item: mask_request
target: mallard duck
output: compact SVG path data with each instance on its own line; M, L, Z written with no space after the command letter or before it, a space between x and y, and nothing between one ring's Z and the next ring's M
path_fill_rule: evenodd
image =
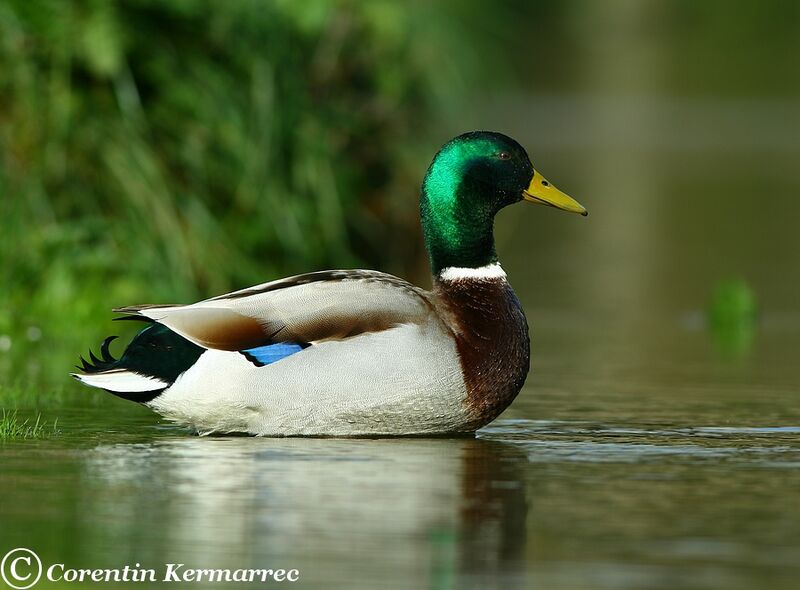
M496 418L517 396L529 371L530 346L526 317L498 259L493 238L493 220L498 210L523 200L585 215L587 209L549 183L533 167L524 148L513 139L496 132L470 132L451 139L437 152L422 183L420 203L421 222L433 276L433 290L425 290L395 276L372 270L328 270L285 278L186 305L137 305L113 310L147 323L117 360L109 352L110 337L101 344L101 359L92 354L73 376L83 383L145 405L170 420L190 427L200 434L237 433L266 436L365 436L432 435L473 432Z

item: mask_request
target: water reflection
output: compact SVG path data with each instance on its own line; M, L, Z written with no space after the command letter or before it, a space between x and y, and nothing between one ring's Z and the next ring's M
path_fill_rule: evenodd
M170 438L147 444L101 445L85 456L82 471L83 512L102 527L89 527L80 539L95 546L83 549L113 563L133 558L141 563L159 563L172 559L199 567L297 567L305 581L332 586L357 578L366 588L386 580L411 588L446 588L491 580L505 588L525 587L525 559L527 502L524 478L525 453L511 444L479 439L431 440L258 440L239 438Z
M601 417L597 419L567 420L501 419L471 439L358 440L195 438L175 429L137 423L138 434L105 431L98 445L94 426L66 432L60 440L0 447L0 547L35 546L46 562L63 561L77 567L116 567L128 563L157 568L166 561L207 568L287 567L301 569L306 588L531 588L689 588L701 576L708 588L794 587L799 529L795 518L800 482L798 425L767 425L739 420L724 424L687 419L647 423Z

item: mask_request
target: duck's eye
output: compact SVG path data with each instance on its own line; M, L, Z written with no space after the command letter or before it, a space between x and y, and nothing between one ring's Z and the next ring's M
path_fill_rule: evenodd
M511 159L511 155L510 153L505 151L500 151L497 155L498 158L502 160L509 160Z

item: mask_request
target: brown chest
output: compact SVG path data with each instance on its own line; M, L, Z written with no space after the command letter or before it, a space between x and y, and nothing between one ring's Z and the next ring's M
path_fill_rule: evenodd
M435 291L442 313L454 334L467 390L467 404L470 414L474 416L476 429L484 425L499 415L514 399L524 384L530 366L530 347L527 323L519 301L507 281L499 280L468 280L441 282L437 285Z

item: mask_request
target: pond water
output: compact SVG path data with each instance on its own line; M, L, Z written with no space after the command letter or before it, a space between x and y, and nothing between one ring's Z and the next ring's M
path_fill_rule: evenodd
M46 563L64 562L71 567L112 568L137 563L160 570L164 563L185 563L187 568L298 568L304 587L319 588L743 588L794 588L800 571L800 424L790 359L774 353L745 365L720 361L705 332L685 329L678 321L651 324L661 336L661 356L644 370L639 342L607 342L610 326L573 313L557 314L533 310L539 345L535 372L511 411L472 438L391 440L255 439L240 437L196 437L161 423L150 412L113 399L91 406L61 410L57 439L0 445L0 547L34 547ZM777 327L757 334L765 350L779 350L787 332ZM601 343L615 350L614 362L591 364L592 351Z
M800 329L799 180L794 173L799 138L772 124L762 142L753 123L747 144L728 141L748 119L741 109L707 130L699 113L677 150L675 128L688 112L671 109L651 119L664 128L659 145L642 144L634 137L572 146L582 111L554 129L555 107L541 104L532 109L526 145L542 145L533 159L550 180L585 203L592 214L585 220L534 207L500 215L497 246L533 328L534 369L517 401L502 417L472 438L377 440L199 438L163 423L146 409L101 394L68 385L65 407L56 409L61 435L48 440L0 444L0 548L31 547L47 562L73 567L120 568L127 564L162 570L165 563L185 563L187 568L298 568L303 588L380 588L709 589L796 588L800 573L800 395L796 367ZM713 300L715 291L728 276L739 281L731 288L756 300L757 315ZM623 113L585 113L585 126L641 112L631 108ZM724 320L714 326L705 310L719 306ZM492 127L506 128L501 113Z

